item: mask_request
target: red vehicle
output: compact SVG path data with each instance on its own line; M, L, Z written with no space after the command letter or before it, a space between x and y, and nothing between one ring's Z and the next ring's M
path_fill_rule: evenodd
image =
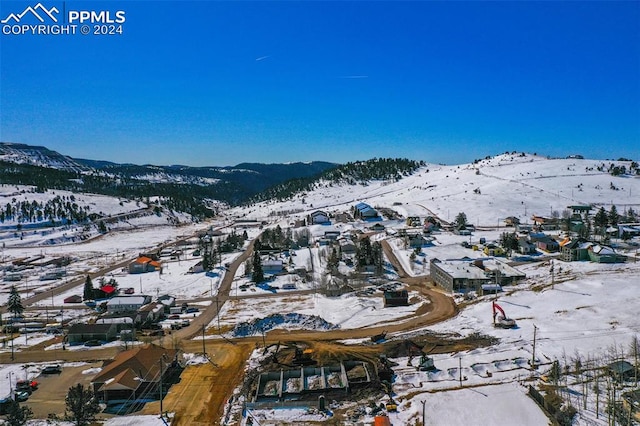
M38 387L38 382L34 380L28 381L30 380L20 380L16 382L16 390L21 391L26 391L30 392L37 389Z

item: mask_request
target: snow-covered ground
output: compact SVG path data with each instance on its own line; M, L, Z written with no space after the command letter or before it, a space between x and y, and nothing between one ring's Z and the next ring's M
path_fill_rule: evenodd
M230 300L223 308L220 313L220 326L235 326L242 323L283 313L296 313L303 316L318 316L335 328L346 329L352 329L379 324L390 323L400 318L415 314L416 310L426 301L403 307L384 308L384 302L380 292L379 297L360 297L350 294L339 297L327 297L321 294L301 295L292 294L276 298L244 299ZM298 322L274 327L279 328L296 329L302 327ZM208 325L213 328L217 326L217 318Z
M297 195L285 202L267 202L253 205L251 209L232 209L229 214L236 215L246 214L247 218L262 219L267 218L279 211L304 211L296 216L302 217L311 211L319 209L332 213L346 211L358 202L365 202L372 206L389 207L404 216L416 216L423 217L433 214L445 221L453 221L459 212L465 212L469 223L478 226L496 226L509 216L518 217L522 223L531 223L531 215L550 216L554 210L561 213L570 205L592 204L597 207L604 206L607 210L615 204L620 214L629 206L639 211L640 178L628 175L612 176L606 171L611 161L582 159L549 159L537 155L503 154L474 163L450 166L429 164L421 168L415 173L398 181L373 181L363 185L341 185L335 184L319 185L312 191ZM605 166L603 172L597 169L601 164ZM473 191L479 189L480 194Z
M68 244L64 233L74 231L67 228L54 229L55 238L39 229L18 238L6 231L2 258L13 259L37 255L70 256L76 259L66 280L99 268L210 226L221 228L231 225L231 216L268 221L268 226L285 226L319 208L334 213L347 211L357 202L389 208L403 217L437 215L442 221L453 221L458 212L465 212L470 223L483 228L466 237L443 232L433 234L433 241L413 263L402 241L383 232L371 238L388 240L403 268L413 275L428 275L429 260L485 257L481 252L462 247L461 242L476 244L482 236L492 242L504 232L503 219L511 215L520 218L523 223L531 222L531 215L549 216L562 213L571 204L593 204L596 208L616 205L620 214L630 207L639 210L640 178L628 176L611 176L606 172L609 161L566 159L551 160L538 156L505 154L467 165L454 166L428 165L397 182L371 182L366 185L324 185L297 197L285 202L266 202L227 211L227 219L208 224L192 224L179 227L167 225L167 217L146 216L121 224L123 228L78 244ZM459 316L428 328L433 332L491 335L498 339L498 344L461 353L433 355L436 371L420 372L405 358L399 358L393 389L401 410L391 416L393 424L413 424L426 411L426 424L442 424L442 412L450 425L497 423L525 425L547 424L546 418L525 392L523 379L546 373L554 359L565 365L577 357L597 359L627 346L640 332L638 319L640 262L610 265L553 260L555 285L551 286L551 255L540 253L534 262L518 266L529 278L498 295L498 302L519 327L507 330L493 327L491 301L488 296L465 302ZM278 277L269 283L275 290L254 287L241 265L234 279L230 298L220 313L220 324L226 328L275 314L291 313L316 317L341 328L354 328L390 322L416 311L423 301L404 308L383 309L381 297L362 297L351 294L331 299L316 292L325 274L326 254L318 247L296 250L290 266L307 268L310 280L294 274ZM197 260L189 256L166 262L162 273L132 275L115 271L113 275L121 288L133 287L136 292L154 295L169 293L180 299L209 298L216 295L225 269L219 268L210 273L187 274ZM594 396L588 395L585 408L579 412L576 425L604 424L603 404L599 407L600 419L596 419ZM367 230L371 223L361 222L308 227L313 239L328 231ZM18 282L21 291L46 291L64 281L40 282L34 277ZM116 215L120 208L133 209L131 204L88 198L99 209ZM255 414L286 421L305 418L309 413L278 411ZM81 286L39 303L59 305L65 296L83 293ZM392 230L404 226L403 221L382 219L379 223ZM0 303L5 303L10 282L0 282ZM148 424L140 415L118 424ZM9 375L3 368L18 368L15 374L24 372L17 366L1 366L0 377ZM296 215L277 217L278 211L301 211ZM639 260L633 248L624 253ZM238 254L225 257L222 264L232 261ZM260 230L248 228L252 239ZM28 340L36 343L41 337L33 335ZM532 361L539 366L533 372L529 366ZM534 331L536 336L535 358L533 351ZM387 337L411 337L412 333ZM263 296L275 291L274 297L248 297ZM208 327L217 327L217 317ZM296 289L283 290L288 283ZM597 171L604 163L605 172Z
M640 333L640 321L637 316L637 308L640 304L637 278L640 274L640 262L611 265L601 265L588 262L567 263L554 261L556 282L553 286L549 263L538 263L522 267L529 279L515 287L506 287L504 293L499 293L498 302L510 317L517 321L517 329L493 328L491 296L480 297L464 308L458 316L427 329L434 332L457 333L466 336L477 333L498 338L497 344L464 352L432 355L436 369L432 371L417 371L418 359L398 358L393 389L400 412L389 414L393 424L412 424L422 416L422 400L425 404L427 424L444 424L442 415L446 412L446 424L459 425L493 423L508 420L508 424L531 425L547 424L546 416L527 395L526 379L547 374L554 360L569 366L578 355L584 364L589 359L606 358L613 351L630 354L628 348L632 338ZM599 419L596 419L595 398L593 393L587 397L587 410L580 408L575 425L605 425L604 403L599 406ZM307 414L299 410L255 410L256 417L271 421L304 419ZM314 314L327 317L348 309L343 303L349 298L317 303ZM243 308L260 310L260 316L282 311L286 304L278 303L271 306L266 303ZM536 329L535 363L539 366L532 371L534 325ZM410 338L419 332L397 334L386 338ZM569 386L574 393L580 394L582 385ZM332 302L337 304L335 310L329 307ZM577 406L577 398L574 394L573 406ZM460 390L460 376L464 388ZM351 327L363 325L357 322Z

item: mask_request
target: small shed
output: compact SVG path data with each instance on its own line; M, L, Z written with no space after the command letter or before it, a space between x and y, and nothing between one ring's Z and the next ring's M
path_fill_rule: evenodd
M408 306L408 290L395 290L393 291L384 291L384 307L403 306Z
M519 224L520 224L520 219L514 216L510 216L504 219L505 226L510 227L514 227Z
M504 256L506 255L505 250L501 247L495 244L489 244L486 245L483 251L487 256Z
M617 382L622 382L633 379L635 375L635 369L633 365L625 360L617 361L607 365L606 369L609 375L613 377Z
M386 229L385 226L380 223L376 223L368 228L371 230L377 232L381 232L385 230Z
M205 272L204 271L204 269L203 262L201 261L197 263L189 268L188 273L192 274Z
M82 300L82 296L78 295L73 295L68 297L63 300L64 303L82 303L83 299Z

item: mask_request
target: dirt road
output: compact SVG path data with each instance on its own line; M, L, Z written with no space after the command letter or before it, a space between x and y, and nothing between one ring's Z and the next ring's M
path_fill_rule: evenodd
M242 382L245 363L254 347L247 342L233 345L229 343L211 345L206 349L212 362L208 364L187 367L181 376L180 382L171 387L163 402L163 411L176 413L172 422L172 426L209 425L215 425L223 414L225 405L234 388ZM141 414L160 414L160 402L147 403Z
M204 345L212 363L198 366L190 366L184 372L179 383L173 386L163 401L163 411L176 413L172 425L206 425L217 424L222 417L227 400L243 379L245 363L256 344L263 344L261 336L226 341L221 339L205 340ZM298 331L282 330L273 330L267 333L264 338L266 344L282 341L317 342L321 344L329 341L360 338L365 339L385 331L389 333L410 331L426 327L456 315L459 310L451 298L437 291L428 288L428 276L410 277L396 258L388 242L383 241L382 246L387 257L395 268L401 280L428 300L416 313L391 323L348 330L302 330ZM220 287L218 305L214 302L193 319L189 327L174 332L169 336L154 341L154 343L167 346L178 346L186 352L204 352L202 339L189 340L199 335L205 326L212 322L225 301L229 299L229 294L236 270L253 253L253 243L229 267ZM40 348L33 348L16 354L16 362L34 362L60 360L71 361L103 360L112 358L124 348L114 347L94 350L68 351L57 350L45 351ZM145 405L144 413L160 414L160 402ZM11 362L9 353L2 353L0 357L0 363ZM282 297L279 293L271 297Z
M254 240L250 243L245 252L229 265L220 286L218 293L218 303L215 302L216 298L210 298L213 302L198 316L193 319L189 326L172 333L173 339L184 340L188 340L202 332L202 327L208 325L215 318L218 313L218 309L221 309L224 301L228 299L232 284L237 270L240 265L252 255Z

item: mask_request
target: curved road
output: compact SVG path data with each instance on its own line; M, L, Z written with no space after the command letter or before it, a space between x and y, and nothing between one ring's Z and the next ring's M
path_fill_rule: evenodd
M265 334L264 341L272 343L282 340L309 340L326 341L359 338L366 338L384 331L391 332L405 332L419 329L443 321L458 314L458 309L453 300L444 294L427 288L427 277L410 277L396 258L387 241L381 241L386 256L396 269L401 281L410 285L431 302L412 315L390 324L383 324L355 329L337 330L302 330L298 331L280 330L272 330ZM203 326L207 326L216 318L218 311L230 297L231 286L238 267L253 254L253 250L253 240L243 254L230 264L219 289L218 305L214 302L193 319L188 327L175 331L171 335L156 339L153 343L162 344L168 340L180 343L186 352L201 352L202 340L196 338L202 331ZM16 352L14 361L10 361L10 353L0 353L0 362L34 362L60 360L71 361L109 359L122 350L121 347L74 351L51 350L46 352L37 346L22 352ZM206 346L226 344L231 341L262 341L262 336L249 337L224 340L220 339L206 339ZM267 294L260 297L282 297L281 293Z

